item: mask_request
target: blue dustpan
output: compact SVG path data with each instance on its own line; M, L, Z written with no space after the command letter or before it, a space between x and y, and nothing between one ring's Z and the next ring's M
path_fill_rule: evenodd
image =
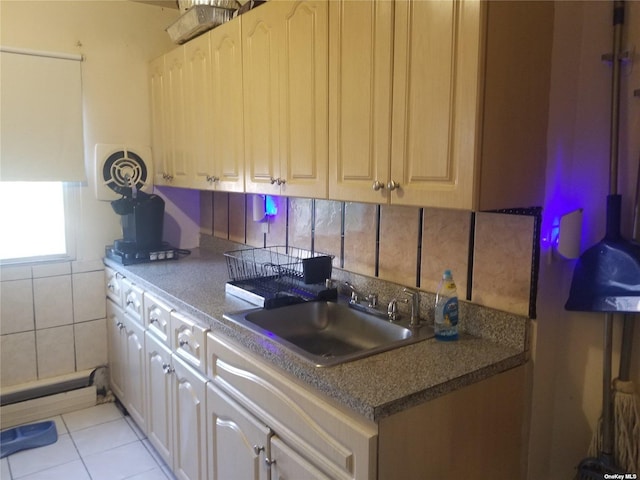
M18 451L48 445L56 442L58 437L56 427L54 421L47 421L38 423L20 426L8 429L0 432L0 458L3 458Z

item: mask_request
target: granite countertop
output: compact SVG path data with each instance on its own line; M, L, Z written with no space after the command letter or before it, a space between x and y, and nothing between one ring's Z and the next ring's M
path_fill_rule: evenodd
M227 266L222 252L203 248L193 250L191 255L172 261L123 266L105 258L105 264L121 273L147 291L160 296L178 310L190 314L216 332L232 339L277 368L315 389L344 407L376 422L380 419L522 364L527 360L525 342L502 342L492 338L463 334L457 342L441 342L431 339L332 367L317 368L289 351L242 326L224 319L222 314L254 307L245 301L225 293L225 284L228 280Z

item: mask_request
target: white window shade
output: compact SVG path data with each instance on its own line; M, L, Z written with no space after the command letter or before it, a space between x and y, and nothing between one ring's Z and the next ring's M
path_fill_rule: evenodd
M80 182L85 181L82 111L81 56L22 51L0 46L0 181L47 181Z

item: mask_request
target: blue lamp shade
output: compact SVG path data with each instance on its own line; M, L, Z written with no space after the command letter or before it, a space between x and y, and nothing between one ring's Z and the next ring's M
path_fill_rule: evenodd
M565 305L565 310L592 312L640 312L640 244L623 239L620 232L621 195L608 195L607 200L607 230L604 239L584 252L579 258L574 271L569 298Z

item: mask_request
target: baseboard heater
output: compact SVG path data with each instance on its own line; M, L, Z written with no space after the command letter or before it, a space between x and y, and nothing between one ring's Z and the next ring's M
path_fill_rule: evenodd
M96 405L96 388L93 379L96 369L92 369L48 379L31 382L24 384L2 388L0 396L0 425L2 429L33 421L51 417Z

